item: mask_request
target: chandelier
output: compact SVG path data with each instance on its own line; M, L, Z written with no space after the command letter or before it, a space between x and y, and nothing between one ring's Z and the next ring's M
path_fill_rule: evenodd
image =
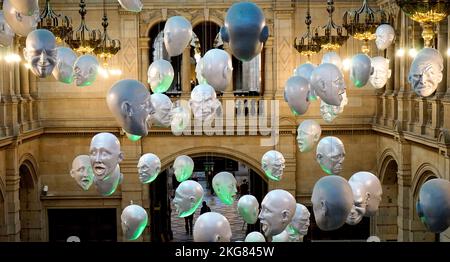
M102 19L103 33L101 37L101 40L99 44L93 51L97 56L103 60L103 64L105 67L108 66L108 60L118 53L121 47L120 46L120 41L117 39L112 40L109 36L107 32L108 22L108 18L106 13L105 0L103 0L103 3L104 15Z
M367 54L370 50L369 48L368 41L374 40L376 37L375 32L378 26L381 24L389 23L388 19L389 19L388 15L381 9L375 10L369 7L367 0L364 0L362 5L359 9L355 10L350 10L345 12L343 18L343 26L352 37L358 40L364 41L362 48L362 52Z
M441 21L447 17L450 13L450 1L446 0L411 0L407 1L403 0L396 0L397 5L400 7L403 12L413 20L421 24L423 30L422 32L422 36L424 40L425 47L431 47L431 43L434 37L433 25Z
M87 12L85 8L86 4L85 4L84 0L80 0L80 5L79 3L80 8L79 12L81 19L80 26L74 31L69 34L66 39L66 43L75 51L82 54L92 53L95 48L100 44L101 40L101 32L97 29L89 30L85 22L85 16Z
M327 11L329 15L328 23L321 27L315 28L315 34L313 38L313 41L320 45L322 49L329 50L336 50L340 48L348 38L348 35L343 35L343 30L342 26L339 26L335 24L332 18L332 15L335 9L333 4L334 4L333 0L327 0Z
M312 22L310 12L310 1L308 0L308 7L306 16L305 23L307 27L307 32L302 35L300 39L299 43L297 43L297 38L294 39L294 47L301 55L306 56L307 56L309 61L310 56L314 54L317 54L321 49L321 45L318 44L313 41L313 36L311 33L310 26Z
M70 34L72 30L72 22L70 18L61 14L56 14L53 10L50 5L50 0L46 0L45 6L43 10L40 15L40 19L37 26L38 29L46 29L50 31L55 35L57 43L61 44L68 34Z

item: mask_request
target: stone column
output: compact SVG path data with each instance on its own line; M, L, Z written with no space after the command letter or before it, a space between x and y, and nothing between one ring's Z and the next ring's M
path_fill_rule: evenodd
M148 37L143 37L139 38L139 48L141 56L140 59L140 65L141 69L139 73L139 78L142 83L147 83L147 73L149 65L149 60L150 38Z
M410 230L409 226L412 219L410 215L411 182L412 177L411 172L411 145L402 139L398 139L400 140L397 145L400 159L399 158L398 173L397 177L398 179L398 215L397 219L398 231L398 241L405 242L411 241L409 234Z
M264 53L265 57L264 72L264 89L262 90L264 94L264 98L269 100L274 99L274 80L273 59L273 44L274 40L273 37L269 37L265 44Z
M435 95L437 98L441 98L441 97L446 94L448 73L446 73L448 70L448 64L449 60L447 55L448 43L448 36L449 38L447 21L444 20L438 24L437 29L438 35L437 33L438 41L437 48L442 55L444 59L443 79L442 80L437 89Z
M29 113L31 124L31 128L33 129L38 127L39 126L38 105L37 100L38 98L37 81L38 78L30 71L28 73L29 84L30 94L30 100L29 107L30 113Z
M4 203L8 205L7 226L8 241L12 242L16 242L20 241L20 218L19 214L20 208L20 201L19 197L20 179L19 168L18 164L19 159L18 152L17 148L14 146L7 149L6 154L6 186L7 202Z
M191 89L191 85L190 81L191 77L191 70L190 57L191 59L190 52L190 45L188 45L185 49L182 54L182 62L181 73L182 96L186 97L190 96Z

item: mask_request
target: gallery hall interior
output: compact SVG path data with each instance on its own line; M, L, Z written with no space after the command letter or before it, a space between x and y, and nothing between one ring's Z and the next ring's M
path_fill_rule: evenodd
M0 242L154 242L450 242L450 1L438 0L120 0L0 0L0 189Z

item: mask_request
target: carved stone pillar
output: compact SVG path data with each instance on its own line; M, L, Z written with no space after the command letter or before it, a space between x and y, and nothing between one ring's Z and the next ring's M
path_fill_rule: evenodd
M411 149L411 145L405 141L401 137L398 142L399 162L397 179L398 177L398 215L397 219L398 231L398 241L405 242L410 241L409 234L410 230L409 226L412 219L410 212L412 210L410 206L411 190Z
M182 54L181 78L182 96L187 97L190 95L191 89L191 85L190 81L191 77L191 64L190 59L191 61L190 50L190 45L188 45L185 49Z
M11 146L13 147L7 149L6 154L6 189L8 210L7 221L7 230L8 240L12 242L20 241L20 201L19 196L20 178L18 162L18 151L15 145Z
M143 37L139 38L140 61L140 65L141 69L139 73L139 78L142 83L147 83L147 73L149 65L149 60L150 38L148 37Z
M264 56L265 54L264 75L264 90L261 91L264 93L264 98L270 100L274 98L274 80L273 59L273 44L274 40L273 37L269 37L265 44L265 45L264 51L265 50Z

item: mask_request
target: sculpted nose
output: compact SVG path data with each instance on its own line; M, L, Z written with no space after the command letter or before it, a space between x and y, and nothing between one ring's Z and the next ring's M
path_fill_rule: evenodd
M40 56L40 62L43 63L45 62L46 55L46 51L44 49Z
M96 153L95 157L95 161L97 162L101 162L100 159L100 153Z

